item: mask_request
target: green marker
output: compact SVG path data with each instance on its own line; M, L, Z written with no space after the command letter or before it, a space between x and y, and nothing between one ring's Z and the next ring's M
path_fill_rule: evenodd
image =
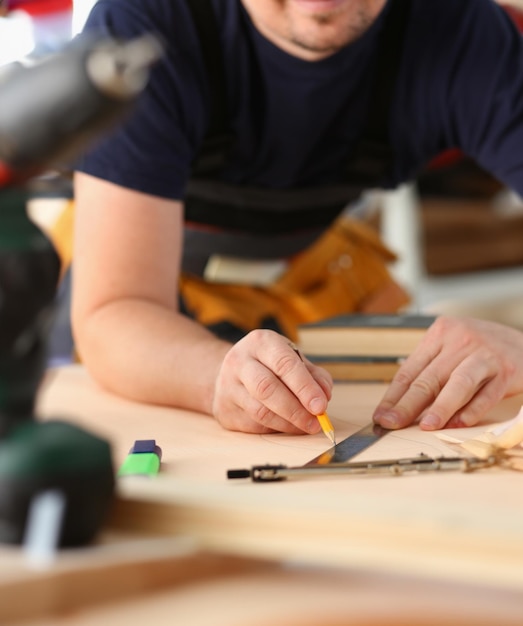
M118 477L127 476L152 476L157 475L160 469L162 452L160 447L156 445L156 440L136 440L128 455L117 472Z

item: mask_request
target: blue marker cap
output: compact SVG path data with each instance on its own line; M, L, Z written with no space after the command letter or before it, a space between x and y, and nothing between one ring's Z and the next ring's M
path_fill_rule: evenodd
M128 454L147 453L152 453L156 454L161 461L162 452L161 448L156 445L156 440L152 439L148 440L136 440L133 445Z

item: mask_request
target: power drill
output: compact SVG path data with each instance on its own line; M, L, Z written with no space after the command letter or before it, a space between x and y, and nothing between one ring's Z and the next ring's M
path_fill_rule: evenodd
M49 491L58 491L63 495L64 507L57 544L61 546L82 545L91 541L105 520L114 496L114 473L110 443L63 420L39 422L35 414L36 397L46 368L46 343L60 271L60 261L51 243L27 216L27 200L36 175L47 169L70 162L107 130L121 119L134 103L146 84L151 66L161 55L161 45L154 36L146 35L126 42L105 38L79 37L58 52L28 64L18 62L0 69L0 542L23 543L32 502L37 495Z

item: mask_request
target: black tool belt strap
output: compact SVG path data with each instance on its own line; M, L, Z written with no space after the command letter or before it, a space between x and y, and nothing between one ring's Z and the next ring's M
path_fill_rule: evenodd
M369 112L364 130L355 150L346 163L346 179L358 181L367 189L377 185L392 165L394 156L390 141L389 119L392 106L397 78L402 61L404 43L411 6L411 0L389 0L390 5L384 29L381 35L378 53L377 67L374 76Z
M196 224L211 226L223 230L222 239L230 243L234 234L252 238L243 255L267 257L261 252L268 241L285 243L289 255L299 251L306 241L310 243L326 228L349 203L359 197L363 190L376 186L391 166L393 154L389 139L389 117L397 76L401 63L404 37L412 0L391 0L380 43L368 117L365 128L355 150L346 163L344 180L339 184L300 189L279 190L230 185L219 181L219 173L234 139L230 131L226 87L227 83L219 29L211 0L186 0L191 11L200 40L202 53L209 79L211 110L207 135L193 170L193 176L188 184L185 201L187 228L194 231L190 237L193 251L199 248ZM291 240L294 232L296 241ZM296 233L298 223L300 232Z
M199 41L207 75L210 97L210 109L209 124L206 136L198 157L194 165L193 171L204 172L214 172L219 171L225 160L234 139L229 128L229 110L226 85L227 81L223 57L223 51L220 39L220 31L212 5L211 0L187 0Z

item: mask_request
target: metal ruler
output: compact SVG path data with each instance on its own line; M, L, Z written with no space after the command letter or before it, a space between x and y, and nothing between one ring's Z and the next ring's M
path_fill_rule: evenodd
M350 459L373 444L389 431L371 423L348 437L344 440L302 466L290 467L283 465L260 465L240 470L229 470L227 478L250 478L255 482L274 482L293 478L320 476L373 474L395 476L400 476L407 473L454 471L468 472L494 466L499 463L499 457L492 455L485 459L472 457L442 457L432 458L423 454L416 457L373 461L366 461L347 463Z
M317 456L305 464L304 467L329 464L334 463L343 463L349 460L376 442L384 435L390 431L374 423L370 423L348 437L325 452Z
M372 422L299 468L287 468L283 465L256 466L250 469L234 469L227 472L228 479L251 478L258 482L267 481L282 480L286 478L286 473L289 469L292 473L299 474L313 472L315 468L319 469L323 466L326 470L330 467L334 471L340 464L344 464L350 459L377 441L389 431L373 423Z

